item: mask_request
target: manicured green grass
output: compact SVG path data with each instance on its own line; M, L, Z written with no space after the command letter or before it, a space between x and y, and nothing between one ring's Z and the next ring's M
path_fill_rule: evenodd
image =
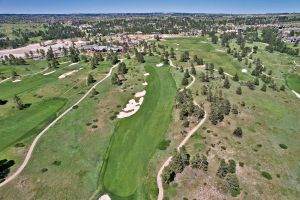
M286 79L287 83L289 87L289 88L297 92L298 93L300 93L300 76L296 74L289 74Z
M57 113L65 104L67 100L60 98L53 98L44 101L35 105L31 105L29 108L16 112L12 115L4 119L0 120L0 138L1 136L0 145L0 151L12 144L16 143L19 140L32 135L35 134L53 118L55 117Z
M114 133L107 156L107 160L102 172L102 183L105 191L110 193L114 199L122 198L129 199L139 198L142 183L147 167L149 160L155 151L157 146L164 137L168 127L171 117L176 88L175 83L167 67L155 68L154 63L150 65L146 64L145 69L150 75L147 79L148 85L146 89L147 93L143 104L138 112L130 118L121 119L115 129Z
M1 98L5 99L24 92L28 92L38 88L42 86L58 79L58 78L52 75L49 76L37 75L33 78L26 78L23 80L19 82L14 83L9 81L9 82L2 83L0 86L1 93L0 94L0 98Z

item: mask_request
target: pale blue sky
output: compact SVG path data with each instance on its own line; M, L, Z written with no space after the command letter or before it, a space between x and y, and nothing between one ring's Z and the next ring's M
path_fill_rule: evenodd
M60 14L69 13L113 13L136 12L185 12L208 13L227 13L231 14L240 13L265 13L288 12L300 12L300 0L253 0L249 1L239 0L0 0L0 13L31 13L47 13L52 14L62 13Z

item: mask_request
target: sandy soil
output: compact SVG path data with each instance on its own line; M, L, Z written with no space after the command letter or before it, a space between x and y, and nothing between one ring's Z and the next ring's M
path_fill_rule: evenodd
M141 84L144 86L147 86L148 84L149 83L145 82Z
M45 75L43 76L49 75L55 72L57 70L53 70L53 71L48 72L42 75Z
M68 66L72 66L78 64L78 62L76 63L72 63Z
M241 70L243 73L247 73L249 71L247 69L243 69Z
M158 63L160 64L156 64L156 67L161 67L165 64L162 63Z
M121 112L117 115L117 118L120 119L132 116L133 115L139 110L144 100L144 97L146 93L145 89L144 91L139 92L135 94L135 98L139 98L138 102L137 103L135 99L130 99L125 108L123 108Z
M144 76L149 76L150 74L149 73L145 73Z
M41 49L45 50L46 53L51 46L54 51L59 49L60 48L65 47L67 48L71 46L72 45L72 41L70 39L66 39L67 40L58 40L57 39L56 44L52 44L52 42L51 40L44 42L45 46L40 46L40 44L38 43L30 44L24 47L22 47L14 49L8 49L0 50L0 57L3 56L11 54L17 57L25 57L25 53L31 51L33 51L35 54L37 49ZM87 43L85 41L77 40L79 41L75 42L75 46L79 47Z
M63 74L58 77L60 79L66 78L68 76L72 75L72 74L77 72L82 69L81 67L79 70L73 70L69 72L67 72Z
M7 78L3 80L0 81L0 84L5 82L9 80L10 78L11 80L10 76L9 78Z
M106 195L102 195L98 200L110 200L112 199L108 196L110 195L104 194Z
M14 83L22 81L19 79L14 80L12 82Z

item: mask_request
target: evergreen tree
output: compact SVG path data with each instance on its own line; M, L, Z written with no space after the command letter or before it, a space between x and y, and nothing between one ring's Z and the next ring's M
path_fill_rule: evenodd
M226 77L224 81L223 87L229 89L230 87L230 85L228 77Z
M238 82L239 80L239 78L237 73L236 72L233 78L233 82L234 81Z
M262 89L261 87L261 91L267 92L266 91L267 87L266 84L263 84Z
M242 90L241 87L238 87L236 90L236 94L241 95L242 94Z
M95 81L92 75L90 74L88 74L87 79L87 85L89 85L95 82Z

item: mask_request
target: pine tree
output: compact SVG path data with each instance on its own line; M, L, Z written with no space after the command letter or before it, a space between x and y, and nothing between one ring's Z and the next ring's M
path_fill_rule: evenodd
M88 74L87 79L87 85L89 85L93 83L94 83L95 80L94 79L92 75L90 74Z
M229 89L230 87L230 85L228 77L226 77L224 81L223 87Z
M233 78L233 82L234 81L238 82L239 80L239 78L237 73L236 72Z
M261 91L267 92L266 91L267 87L266 84L263 84L262 89L261 87Z
M236 90L236 94L241 95L242 94L242 90L241 87L238 87Z

